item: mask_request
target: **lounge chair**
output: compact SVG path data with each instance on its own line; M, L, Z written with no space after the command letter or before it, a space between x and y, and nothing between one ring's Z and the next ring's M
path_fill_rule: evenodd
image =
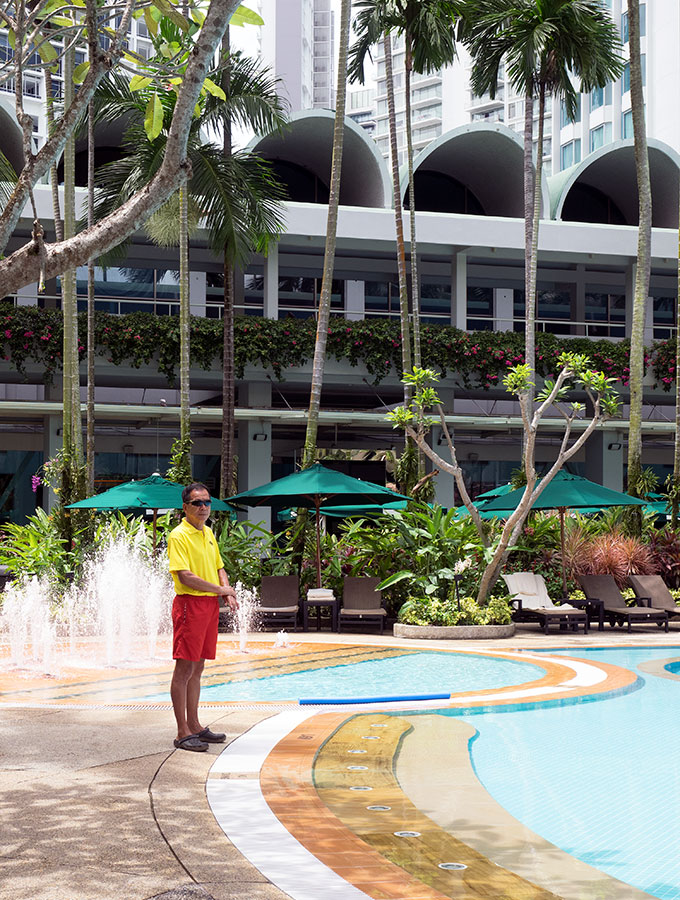
M584 633L588 633L588 617L585 611L576 608L569 604L555 605L549 596L543 576L530 572L502 574L509 591L514 597L512 603L518 605L513 617L514 621L539 621L547 635L550 622L569 627L576 631L581 623L584 627Z
M609 619L610 624L613 628L617 623L621 626L627 621L629 632L633 623L640 624L656 624L665 626L665 631L668 631L668 613L664 610L655 609L639 606L627 606L613 576L609 575L578 575L578 580L589 602L602 603L605 616Z
M386 612L382 605L382 596L377 587L381 579L376 577L359 577L345 576L343 583L343 591L342 606L339 612L338 632L342 630L343 623L365 622L380 625L380 633L383 634Z
M631 575L628 579L635 592L638 601L654 609L666 610L669 617L680 616L680 606L676 602L663 579L660 575Z
M259 611L263 625L276 627L287 626L292 627L296 632L300 598L298 576L293 575L289 576L263 576L259 593L260 601Z

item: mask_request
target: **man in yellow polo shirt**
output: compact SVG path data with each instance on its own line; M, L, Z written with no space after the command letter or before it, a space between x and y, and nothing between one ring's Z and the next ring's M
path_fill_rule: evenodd
M198 714L200 683L205 659L215 659L218 628L220 596L224 598L233 611L237 605L235 591L229 584L214 534L206 523L210 513L211 500L208 490L202 483L191 483L182 492L184 519L169 535L168 544L169 565L176 591L172 612L173 628L173 655L175 665L170 692L177 725L177 737L174 741L175 748L193 751L206 751L209 743L224 742L227 735L213 732L200 724Z

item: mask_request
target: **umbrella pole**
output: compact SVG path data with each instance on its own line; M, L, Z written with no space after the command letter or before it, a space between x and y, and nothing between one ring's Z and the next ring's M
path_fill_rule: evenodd
M563 507L558 508L560 523L561 558L562 570L563 596L566 599L568 595L565 564L565 508Z
M155 556L157 545L157 514L158 510L155 507L153 510L153 553Z
M321 589L321 548L320 525L320 500L317 496L315 499L316 511L316 558L317 580L317 587Z

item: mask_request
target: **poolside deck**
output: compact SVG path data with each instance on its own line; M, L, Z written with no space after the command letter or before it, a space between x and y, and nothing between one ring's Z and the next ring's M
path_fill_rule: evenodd
M298 895L320 900L325 897L428 898L452 896L446 889L461 872L440 870L437 883L424 884L422 866L435 858L469 865L455 897L564 898L565 856L543 846L541 854L553 874L541 885L530 863L537 847L491 806L468 769L462 768L458 799L467 814L454 833L446 816L452 802L438 803L435 791L414 774L413 760L426 751L424 729L411 730L409 715L395 717L394 733L380 743L379 783L372 783L371 805L399 807L407 824L426 822L429 831L425 855L402 850L409 838L383 837L399 829L387 818L377 831L366 815L367 798L359 791L348 807L321 774L334 769L339 741L357 738L348 732L329 743L328 736L348 723L357 711L310 711L310 717L276 737L260 774L224 762L216 765L225 745L213 745L205 755L172 751L173 719L165 704L139 706L128 701L138 688L147 694L150 680L167 687L169 663L152 671L66 673L57 680L33 679L0 670L0 739L3 848L0 863L0 898L18 900L144 900L151 897L166 900L284 900L285 894L223 834L205 795L224 784L246 798L240 812L243 821L255 819L254 784L287 824L286 832L319 839L309 852L348 887L322 888L306 865L297 868L312 879L297 887ZM465 648L506 653L513 649L625 645L669 647L680 645L680 626L673 625L669 634L642 628L629 635L620 629L588 634L555 633L547 636L532 626L522 627L513 639L501 642L466 642ZM358 656L392 648L452 649L449 643L394 640L391 636L312 634L290 636L297 646L277 659L292 668L301 650L310 663L349 645ZM270 704L226 704L207 707L203 721L226 732L235 759L244 734L252 741L282 707ZM643 893L602 882L595 887L597 897L638 900ZM323 829L299 818L301 810L330 816ZM463 732L450 736L464 764L466 740ZM401 747L396 782L388 777L395 747ZM276 855L277 837L261 835L268 856ZM515 873L511 884L497 882L503 863ZM565 878L577 890L572 858L565 857L572 866ZM257 767L257 756L247 752L248 766ZM493 859L493 846L500 848L501 856ZM490 834L490 821L502 831Z

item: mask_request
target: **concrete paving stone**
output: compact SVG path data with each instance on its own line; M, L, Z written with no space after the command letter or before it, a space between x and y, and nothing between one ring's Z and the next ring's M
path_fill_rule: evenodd
M209 882L203 884L215 900L288 900L289 895L271 883L239 882ZM324 900L320 896L318 900Z
M61 867L53 864L34 861L28 867L20 860L3 860L0 864L0 900L147 900L152 896L165 893L186 880L186 874L177 866L176 874L170 877L162 873L141 876L125 871L119 872L103 867ZM200 900L207 900L205 893Z
M148 900L214 900L213 895L201 885L192 883L168 891L150 898Z

